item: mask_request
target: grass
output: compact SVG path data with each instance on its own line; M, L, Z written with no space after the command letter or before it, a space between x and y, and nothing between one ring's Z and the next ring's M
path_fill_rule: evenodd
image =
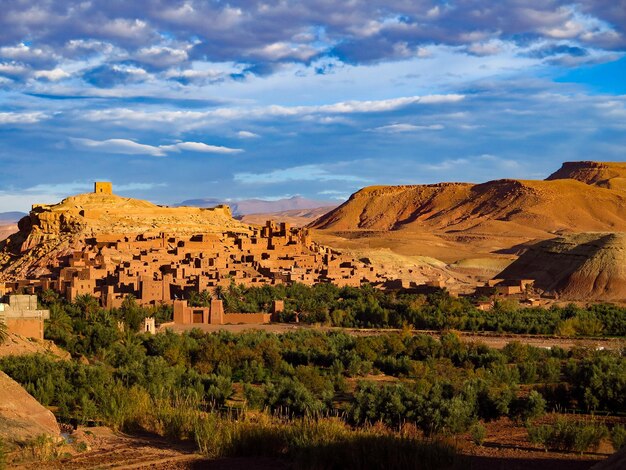
M359 469L380 468L391 469L436 469L450 466L455 460L455 447L442 440L425 440L416 432L395 432L381 425L353 428L338 418L289 418L262 412L254 412L243 410L222 413L215 411L201 411L206 408L196 395L178 396L171 400L152 400L144 390L131 388L123 397L112 396L111 405L106 411L109 423L112 427L129 431L146 431L177 440L193 440L201 453L211 459L240 456L279 458L289 461L295 469L310 470L334 468Z
M288 459L296 469L311 470L334 468L359 469L379 468L392 469L435 469L447 467L455 461L455 449L443 441L426 441L415 437L398 434L380 426L352 429L338 418L304 418L285 420L263 414L245 415L237 419L212 414L198 421L196 429L196 441L201 452L211 458L238 456L258 456Z

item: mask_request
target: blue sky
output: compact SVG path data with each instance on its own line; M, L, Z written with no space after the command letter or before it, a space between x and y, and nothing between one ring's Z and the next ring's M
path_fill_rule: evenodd
M117 193L168 204L192 198L280 198L298 194L309 198L340 200L364 185L432 183L442 181L483 181L502 177L543 178L568 160L624 160L626 136L626 1L480 0L438 1L417 0L287 1L120 1L0 0L0 211L27 210L32 203L54 202L70 194L89 191L94 180L112 180Z

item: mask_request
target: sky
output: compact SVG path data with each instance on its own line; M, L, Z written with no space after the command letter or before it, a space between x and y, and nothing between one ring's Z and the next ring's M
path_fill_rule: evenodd
M312 199L341 201L363 186L384 184L422 184L449 181L479 182L500 178L543 179L567 160L626 161L626 0L537 1L525 0L346 0L275 1L125 0L0 0L0 211L28 210L33 203L53 203L68 195L90 191L95 180L113 181L115 193L171 205L191 198L274 199L299 195Z

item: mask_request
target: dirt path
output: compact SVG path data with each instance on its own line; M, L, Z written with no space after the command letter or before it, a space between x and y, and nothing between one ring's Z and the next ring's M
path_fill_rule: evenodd
M475 343L479 342L496 349L501 349L511 342L517 341L521 343L541 348L549 348L556 346L566 349L570 349L574 347L581 347L597 349L622 350L626 348L626 340L622 338L575 338L540 335L516 334L503 334L487 332L481 333L461 332L457 333L464 342ZM287 324L229 325L209 325L205 324L177 325L172 323L161 325L160 331L167 329L180 333L197 328L205 332L228 331L234 333L239 333L252 330L257 330L280 334L295 331L299 329L310 329L318 331L340 331L357 336L368 336L392 333L399 333L408 331L412 334L424 334L439 338L441 331L429 330L370 329L345 328L333 327L319 327L308 325Z

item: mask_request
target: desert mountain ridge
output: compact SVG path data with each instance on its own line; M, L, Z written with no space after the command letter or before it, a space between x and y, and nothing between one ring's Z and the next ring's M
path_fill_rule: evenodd
M626 231L626 192L620 182L626 177L626 163L569 162L545 180L527 180L501 179L480 184L462 183L443 183L426 185L380 186L366 187L355 193L345 203L310 224L312 228L335 231L426 231L456 236L467 235L492 236L521 235L527 238L548 238L560 232L611 231Z

